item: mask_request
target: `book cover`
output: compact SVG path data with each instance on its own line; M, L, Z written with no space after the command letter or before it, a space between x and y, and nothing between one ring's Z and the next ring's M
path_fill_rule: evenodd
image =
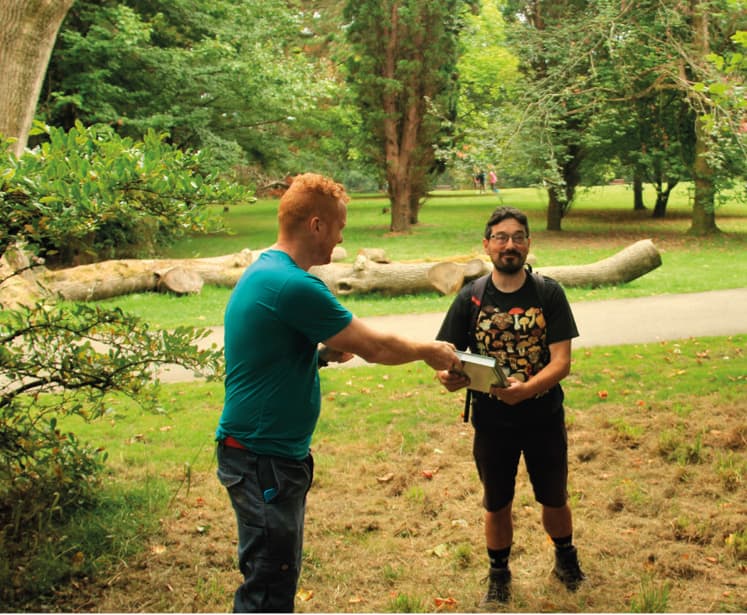
M510 386L502 369L496 365L496 360L494 357L476 354L460 351L455 351L461 362L461 368L460 373L468 376L470 380L469 389L489 394L491 386L496 386L504 388Z

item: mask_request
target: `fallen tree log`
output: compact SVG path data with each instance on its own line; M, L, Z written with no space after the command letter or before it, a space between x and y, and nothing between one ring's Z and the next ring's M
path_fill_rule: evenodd
M253 262L254 255L251 250L245 249L238 253L223 256L194 259L128 259L107 261L60 270L45 270L37 274L37 279L54 295L70 301L88 301L104 299L130 293L172 290L181 294L185 291L180 282L175 283L174 288L169 288L169 277L177 279L176 275L170 276L170 272L175 269L187 270L198 275L202 283L233 288L247 266ZM184 281L185 275L181 274L179 279Z
M87 301L104 299L129 293L153 291L167 291L179 294L199 292L203 284L233 288L246 268L263 252L246 249L236 254L200 259L154 259L109 261L62 270L30 269L0 285L0 303L7 307L22 303L29 304L42 297L50 295L74 301ZM340 296L359 295L376 292L392 296L436 291L446 294L456 293L465 282L490 271L493 265L486 259L476 258L466 262L426 262L396 263L376 262L366 256L372 252L363 251L352 264L333 262L327 265L312 267L310 271L321 279L333 293ZM642 240L603 260L586 265L539 267L538 271L556 279L566 286L598 286L624 283L637 278L661 265L661 256L651 240ZM6 274L0 280L19 269L4 257ZM387 260L377 253L377 260ZM345 254L338 251L336 258Z
M595 287L619 284L629 282L653 270L662 264L661 257L656 247L650 239L638 241L610 257L590 264L580 265L537 267L536 270L547 276L555 279L566 287ZM468 281L492 271L492 265L488 260L484 260L480 269L473 260L466 264L450 262L444 262L434 266L428 275L431 282L436 289L443 294L455 293Z
M334 263L327 265L311 268L310 272L321 278L334 294L344 296L377 292L389 295L413 294L425 292L432 292L434 289L427 276L428 270L434 266L434 262L402 263L379 263L368 258L363 254L359 254L352 265L338 264Z
M538 267L537 271L558 281L566 287L595 287L627 283L642 276L659 267L662 263L661 255L652 240L648 239L638 241L609 257L593 263L585 265Z

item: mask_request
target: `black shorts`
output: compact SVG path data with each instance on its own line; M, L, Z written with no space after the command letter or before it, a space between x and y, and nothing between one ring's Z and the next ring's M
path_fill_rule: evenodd
M476 429L473 446L473 453L479 476L484 488L483 505L487 511L495 512L503 508L513 500L519 459L523 452L525 462L536 500L543 505L550 507L562 507L567 501L568 452L564 414L562 410L546 414L543 425L538 421L531 424L504 426L492 429Z

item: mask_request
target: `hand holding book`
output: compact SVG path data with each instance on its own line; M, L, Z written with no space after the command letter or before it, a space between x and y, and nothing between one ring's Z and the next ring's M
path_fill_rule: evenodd
M510 386L503 371L496 363L496 358L489 356L460 351L455 351L461 362L461 368L456 370L451 371L465 375L470 379L470 383L467 388L485 393L490 393L491 386L497 386L503 388Z

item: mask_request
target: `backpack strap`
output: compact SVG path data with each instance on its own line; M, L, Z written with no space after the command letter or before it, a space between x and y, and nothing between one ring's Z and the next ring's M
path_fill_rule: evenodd
M489 273L474 280L473 279L470 300L470 318L468 328L468 334L473 337L487 283L492 273ZM466 392L464 409L463 414L463 419L465 423L469 422L469 418L472 400L472 390L467 388Z
M470 299L470 318L468 331L470 336L474 335L477 325L477 321L488 281L492 274L492 272L473 280ZM530 264L526 264L526 272L531 276L534 281L540 303L540 307L544 309L546 288L545 279L543 275L533 270ZM465 403L463 415L464 423L469 422L469 416L471 408L472 398L472 391L467 388L465 399Z

